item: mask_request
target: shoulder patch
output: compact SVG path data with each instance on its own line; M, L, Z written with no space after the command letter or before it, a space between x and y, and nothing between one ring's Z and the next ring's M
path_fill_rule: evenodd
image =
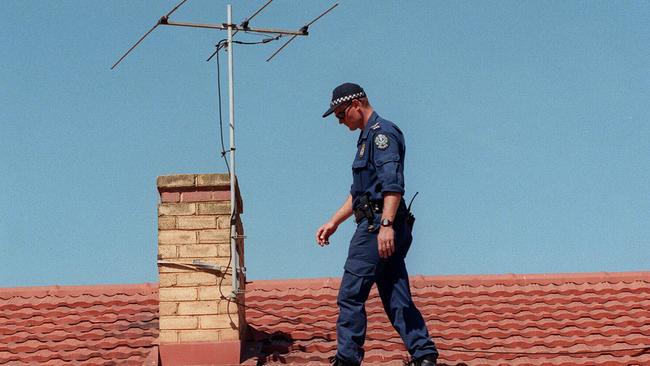
M375 136L374 141L374 142L378 149L383 150L387 149L389 146L389 140L387 136L381 133L380 133Z

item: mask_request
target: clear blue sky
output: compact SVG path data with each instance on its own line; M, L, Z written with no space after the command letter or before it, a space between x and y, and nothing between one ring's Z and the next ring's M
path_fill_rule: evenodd
M650 1L491 2L343 1L335 11L310 28L310 37L298 39L272 62L263 62L281 43L235 49L238 172L245 206L246 262L250 279L340 276L353 224L344 223L325 249L315 244L314 231L331 216L348 194L357 134L322 117L334 86L347 80L362 84L379 114L401 126L407 141L406 181L407 199L417 191L415 241L407 261L411 274L533 273L649 270L650 264ZM114 71L108 70L115 60L159 18L175 5L175 1L2 1L0 43L0 286L157 282L157 175L226 172L219 154L215 64L204 61L225 33L218 31L160 27ZM252 22L257 27L297 28L329 6L328 1L276 1ZM226 2L191 0L171 17L175 21L225 23ZM265 1L234 3L234 18L241 21ZM242 36L239 40L255 40L260 37Z

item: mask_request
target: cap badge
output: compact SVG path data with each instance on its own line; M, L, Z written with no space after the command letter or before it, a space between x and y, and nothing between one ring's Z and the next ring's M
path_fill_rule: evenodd
M389 146L389 140L386 135L382 134L377 134L374 139L374 142L378 149L383 150L387 149Z

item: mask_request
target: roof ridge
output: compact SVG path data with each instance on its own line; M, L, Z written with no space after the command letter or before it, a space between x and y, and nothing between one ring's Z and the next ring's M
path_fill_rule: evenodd
M136 292L142 292L149 293L153 291L158 291L158 283L152 283L151 282L136 284L110 284L88 285L80 285L62 286L58 285L46 286L20 287L0 288L0 299L7 299L13 297L21 297L25 299L32 297L36 297L40 298L53 296L56 297L73 296L74 297L84 295L99 296L114 292L123 293L127 292L131 293Z
M518 274L514 273L496 274L428 275L419 274L410 276L411 285L425 283L434 283L438 285L455 286L463 285L470 286L502 285L559 284L571 283L580 284L589 283L650 281L650 271L610 272L577 272ZM7 298L7 296L30 297L88 295L99 294L104 295L108 292L117 291L158 291L158 282L147 282L135 284L62 285L13 287L0 288L0 298ZM319 278L275 279L264 279L248 281L246 285L252 290L272 288L277 289L294 289L325 288L338 289L340 282L340 277L318 277Z
M471 286L469 287L503 285L507 286L536 284L540 285L573 283L578 284L606 282L610 283L644 281L650 282L650 271L637 271L633 272L590 272L556 273L520 274L509 273L505 274L453 275L414 275L410 276L411 287L417 287L424 283L445 286ZM263 291L267 289L282 290L295 289L338 288L341 278L329 277L322 278L284 279L262 280L254 280L246 284L248 290L259 290Z

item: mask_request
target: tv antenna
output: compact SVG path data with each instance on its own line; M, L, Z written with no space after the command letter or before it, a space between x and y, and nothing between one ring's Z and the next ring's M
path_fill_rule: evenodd
M227 4L227 23L215 24L206 24L170 21L169 17L188 1L183 0L162 17L110 67L112 71L119 64L151 33L160 25L171 26L213 29L227 31L227 40L217 43L215 52L205 61L210 61L224 46L228 54L228 78L229 100L229 119L230 141L230 164L226 163L230 177L231 231L231 258L234 269L232 279L232 295L236 296L239 292L239 283L237 274L241 273L237 245L238 234L237 234L235 217L237 212L235 193L236 182L235 169L234 114L234 89L233 62L234 44L243 42L233 41L233 36L241 31L247 33L274 35L275 37L265 39L258 43L265 43L285 37L290 36L288 40L270 56L265 61L270 61L298 36L308 36L310 26L334 9L339 4L336 3L309 22L297 30L288 30L250 27L250 21L269 5L274 0L269 0L250 16L244 19L239 25L232 22L232 6ZM224 158L226 151L221 151Z

